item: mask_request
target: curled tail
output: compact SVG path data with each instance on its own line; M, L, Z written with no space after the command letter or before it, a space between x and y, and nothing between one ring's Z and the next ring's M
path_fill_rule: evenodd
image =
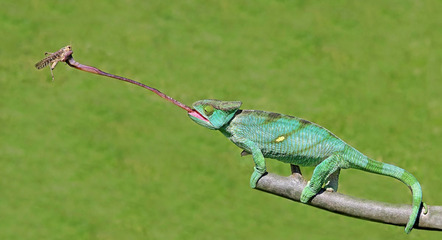
M408 234L412 229L418 217L421 204L422 204L422 190L420 185L417 179L410 173L403 169L393 165L384 163L377 161L371 159L363 155L358 152L359 156L354 158L351 162L351 167L365 171L392 177L397 179L404 183L411 189L412 193L412 211L407 224L404 231Z

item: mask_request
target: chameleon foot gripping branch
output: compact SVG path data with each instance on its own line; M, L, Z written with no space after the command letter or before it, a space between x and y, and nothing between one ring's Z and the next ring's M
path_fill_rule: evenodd
M259 180L266 172L265 158L270 158L295 165L304 166L314 166L315 168L311 179L303 189L300 199L302 203L308 203L323 187L337 192L340 169L352 168L396 178L406 184L412 190L412 210L405 230L406 234L410 232L418 219L422 203L422 190L420 184L413 175L401 168L373 160L364 155L321 126L303 119L282 114L255 110L240 110L241 102L237 101L202 100L195 102L192 108L170 97L156 89L133 80L104 72L96 68L78 63L72 57L73 52L71 46L66 46L36 64L38 70L51 63L51 74L58 62L65 62L71 67L84 71L116 79L134 84L149 90L186 111L191 119L198 124L212 130L218 130L239 147L243 149L241 156L251 154L255 163L255 167L250 180L250 187L255 188Z

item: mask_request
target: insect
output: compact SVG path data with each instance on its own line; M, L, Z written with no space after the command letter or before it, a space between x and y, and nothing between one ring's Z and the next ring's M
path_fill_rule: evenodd
M37 69L41 69L45 67L50 64L50 69L52 77L53 82L54 80L53 69L55 68L59 61L60 62L64 62L73 54L72 49L70 45L68 45L53 53L49 53L47 52L45 53L46 57L34 65Z

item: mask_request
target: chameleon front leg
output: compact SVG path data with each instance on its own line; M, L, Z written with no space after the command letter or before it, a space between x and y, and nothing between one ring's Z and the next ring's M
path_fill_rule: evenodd
M324 184L326 180L336 172L339 172L339 160L336 155L332 155L323 161L319 164L315 168L311 179L303 190L301 196L300 200L303 204L307 202L320 191L321 188ZM337 189L337 182L336 187Z
M262 176L266 173L266 166L265 159L261 151L256 145L256 144L250 141L244 144L250 151L252 155L255 164L254 171L251 176L250 181L250 187L252 188L256 188L257 183Z

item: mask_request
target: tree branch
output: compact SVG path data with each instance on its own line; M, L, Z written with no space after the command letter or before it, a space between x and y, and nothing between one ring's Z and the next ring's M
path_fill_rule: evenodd
M393 204L361 199L334 192L328 192L323 190L306 204L332 212L344 215L372 221L395 225L405 226L411 212L411 205L399 204ZM305 180L302 176L298 166L292 165L292 176L284 177L278 175L269 173L264 176L258 181L256 189L286 198L295 201L300 202L300 196L303 189L307 184ZM421 229L442 231L442 206L428 206L428 213L424 214L421 210L420 216L415 225L414 229Z

